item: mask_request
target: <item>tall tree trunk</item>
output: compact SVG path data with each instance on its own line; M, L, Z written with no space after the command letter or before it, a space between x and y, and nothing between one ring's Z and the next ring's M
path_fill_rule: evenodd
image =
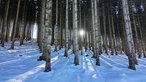
M75 65L79 65L78 52L78 26L77 21L78 23L77 18L77 11L78 13L77 8L77 0L73 0L73 24L74 36L73 43L75 51L74 49L75 52L73 53L75 54L74 63Z
M7 22L9 9L10 1L11 0L7 0L7 4L5 10L5 14L3 24L1 32L2 30L1 34L2 33L1 39L2 37L1 41L2 45L0 46L4 47L4 44L6 36L7 26L7 24L8 20Z
M22 25L22 36L20 38L20 45L23 45L24 42L23 42L26 38L26 34L27 22L29 15L29 11L27 3L29 3L29 1L26 1L26 8L24 9L26 9L24 13L25 14L23 19L22 20L23 24Z
M126 44L127 50L126 48L126 53L128 56L129 64L129 68L135 70L136 70L135 65L136 61L135 63L135 58L136 60L134 53L135 55L134 51L135 53L134 48L133 39L132 35L131 24L129 15L129 11L128 4L127 0L122 0L123 12L125 25L126 39Z
M45 21L45 6L46 0L42 0L41 5L40 19L39 29L38 33L39 41L40 51L43 52L43 35L44 31L43 30L45 26L44 27ZM42 53L42 56L40 57L44 57ZM42 59L43 59L44 58L42 58Z
M41 33L42 41L41 39L42 42L41 44L42 48L41 46L42 56L39 56L41 57L37 60L46 60L46 54L47 56L46 52L47 54L46 50L45 37L45 31L46 25L45 27L46 19L46 4L47 6L46 2L48 1L45 0L41 3L45 5L42 5L44 10L42 10L41 14L42 12L41 16L42 14L41 22L42 20L42 28L41 26L42 30L42 35ZM43 15L43 13L44 13L44 14Z
M108 21L109 29L108 27L109 31L109 48L111 52L111 55L114 55L114 49L113 38L112 34L113 36L112 31L112 23L111 19L112 21L111 17L112 13L111 15L111 10L110 5L111 7L111 1L109 0L109 2L107 6L108 6L108 12L107 10L108 14Z
M94 0L91 0L91 4L92 16L92 44L93 54L93 58L96 58L96 48L95 45L96 47L95 43L96 45L95 34L95 13L94 9L95 11L94 7L95 9L94 4Z
M57 51L58 38L58 14L59 16L58 11L58 0L56 0L56 22L54 32L54 37L55 41L54 42L55 46L55 50L53 51Z
M2 5L2 0L0 4L1 5L0 8L1 12L0 13L0 39L2 39L2 30L4 18L2 17L4 17L5 9ZM1 44L2 42L3 41L0 42Z
M24 41L23 43L24 40L25 30L26 27L25 26L27 14L27 0L25 0L24 3L23 11L22 24L22 32L20 34L20 46L23 45Z
M45 48L45 50L44 51L46 52L42 54L46 54L46 59L45 72L47 72L51 71L51 47L52 33L52 0L47 0L46 3L46 14L45 27L44 40L45 46L44 44Z
M116 43L115 30L114 19L112 9L112 5L110 10L111 16L111 25L112 37L113 44L113 48L112 51L113 49L113 54L114 54L117 52L116 49L117 51L116 47ZM113 4L111 2L110 0L110 4ZM116 54L116 55L117 55L118 54Z
M78 25L78 29L81 30L82 28L82 17L81 4L81 0L78 0L79 7L77 8L79 9L78 12L78 18L79 22ZM78 37L79 41L79 50L81 50L81 55L82 53L82 36L79 35L79 39Z
M134 26L135 38L136 38L135 43L135 51L139 56L140 57L141 56L140 52L141 52L139 49L140 45L139 47L139 40L137 27L136 24L135 15L132 11L133 24Z
M66 0L66 36L65 34L66 38L65 37L66 41L65 52L64 56L68 57L68 42L69 36L68 23L68 8L69 4L68 6L68 0Z
M140 35L142 48L142 53L144 58L146 58L146 55L145 48L146 50L145 45L145 37L144 39L145 35L144 25L140 23L143 23L142 19L143 21L143 17L141 13L138 18L137 16L139 25L140 31Z
M62 42L63 38L63 23L62 25L63 17L63 4L60 4L60 28L59 32L60 36L60 41L59 39L60 43L59 41L60 45L60 49L63 48L63 43L62 45L63 40Z
M97 0L94 0L95 6L94 5L95 9L95 25L94 23L95 27L95 39L96 45L95 43L96 55L96 65L100 65L100 64L99 56L102 52L101 48L102 50L101 43L101 38L100 25L99 12L99 5L98 7L99 3Z
M145 55L144 51L143 50L146 49L144 47L144 42L142 41L144 41L143 37L142 28L143 28L140 22L140 15L138 15L137 20L138 18L137 22L138 20L138 24L140 36L140 43L139 52L140 50L139 58L143 57L142 56L142 54ZM143 52L143 53L142 52L141 54L142 50Z
M9 9L9 14L11 15L8 15L8 25L7 23L8 27L7 25L7 31L5 40L7 43L10 37L11 29L12 24L11 26L11 24L12 20L11 22L12 17L13 9Z
M18 0L17 10L15 22L13 29L13 33L11 46L10 49L14 49L15 36L16 32L17 22L18 22L19 12L21 0Z
M103 0L102 5L103 13L102 11L103 19L103 25L104 31L103 44L104 49L106 54L108 54L107 42L107 38L106 25L106 20L105 9L105 5L104 0Z

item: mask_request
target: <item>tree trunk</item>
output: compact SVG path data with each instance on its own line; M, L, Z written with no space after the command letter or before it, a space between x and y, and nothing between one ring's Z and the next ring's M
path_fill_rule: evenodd
M55 50L53 51L57 51L58 38L58 0L56 0L56 22L54 32L54 38Z
M66 0L66 36L65 34L66 38L65 37L66 41L65 52L64 56L67 57L68 57L68 42L69 36L68 23L68 0Z
M8 42L9 37L10 33L10 21L6 24L8 25L7 28L5 41Z
M18 23L17 24L15 37L16 38L18 39L20 34L19 28L20 30L19 26L20 26L19 18L18 20Z
M46 10L46 0L44 0L45 5L43 5L44 7L44 14L41 15L44 15L42 19L41 20L45 22L41 24L43 24L42 27L42 35L41 33L42 41L42 45L41 43L42 47L41 48L42 52L42 56L40 56L39 60L46 60L46 53L47 53L45 49L46 48L45 39L45 29L46 25L45 27L46 20L45 16L46 17L45 15L47 14L45 14L46 12L45 8ZM43 14L43 11L42 12Z
M20 34L20 46L24 44L24 43L23 40L24 42L25 29L26 27L25 26L27 14L27 1L25 1L24 4L23 11L22 24L22 32Z
M89 49L92 50L91 48L92 46L91 40L92 38L91 34L92 36L91 32L92 33L91 29L90 28L89 32L88 37L89 35L88 39L89 37Z
M82 28L82 17L81 4L81 0L78 0L79 7L78 8L78 21L79 19L78 23L79 21L78 25L78 29L81 30ZM79 35L78 38L79 36L78 40L79 38L78 42L79 40L79 49L81 52L82 55L82 45L83 47L82 42L82 36Z
M40 17L39 20L40 18L39 23L38 31L39 29L38 34L38 44L40 48L40 52L44 51L42 49L42 38L43 40L42 34L42 30L44 26L44 22L45 10L45 0L42 0L41 3L40 7L41 7Z
M27 27L26 40L27 41L31 40L31 30L32 26L31 28L31 22L29 22L29 25Z
M142 28L143 28L141 24L140 25L140 21L139 16L140 18L139 14L137 18L138 20L137 19L138 23L138 24L140 36L140 45L139 49L140 53L139 52L139 58L141 58L142 57L142 53L143 54L144 56L145 53L144 52L143 49L144 51L144 46L143 41L144 41L143 37ZM141 54L142 50L143 52L143 53L142 52Z
M112 51L113 49L113 54L114 54L117 52L116 49L117 51L116 46L116 42L115 31L114 18L113 18L112 5L110 10L111 16L111 25L112 37L113 44L113 48ZM110 0L110 4L113 4L111 2ZM117 55L118 54L116 54L116 55Z
M110 2L112 1L109 1L108 5L107 3L108 9L107 8L108 12L107 10L108 14L108 22L109 28L108 26L109 32L109 48L111 52L111 55L114 55L114 49L113 38L112 34L113 36L112 31L112 23L111 19L112 21L111 17L112 13L111 15L111 7L110 9L111 3Z
M105 4L106 3L102 2L102 6L103 12L102 11L103 19L103 25L104 33L103 37L104 35L103 40L103 46L106 54L108 54L107 41L107 37L106 26L106 22L105 9Z
M59 42L60 44L60 49L63 48L62 39L63 41L63 23L62 25L63 17L63 4L60 4L60 27L59 32L60 36L59 34L60 38Z
M2 45L0 46L4 47L4 43L5 41L7 28L8 18L8 14L9 10L10 0L7 0L7 4L5 10L5 14L3 24L1 32L2 30L1 34L2 33L1 39L2 37L1 41Z
M95 39L96 45L95 43L96 55L96 65L100 65L100 64L99 56L102 52L101 48L102 50L101 43L101 38L100 25L99 12L99 5L98 7L99 3L97 0L94 0L95 6L94 5L95 9L95 25L94 23L95 27Z
M13 33L11 46L10 49L14 49L15 36L16 32L17 22L18 22L19 12L21 0L18 0L17 10L15 22L13 29Z
M95 9L94 4L94 0L91 0L91 4L92 16L92 46L93 54L93 58L96 58L96 43L95 34L96 34L95 31L96 33L95 28L95 11L94 7Z
M135 51L138 55L140 57L141 56L140 52L141 52L139 49L140 45L139 47L139 40L137 27L136 25L135 14L132 12L133 23L134 27L135 39L136 37L135 44Z
M1 36L2 31L1 33L2 29L2 23L3 21L1 17L0 18L0 40L2 35ZM1 41L0 43L2 43Z
M41 21L39 29L41 30L37 33L42 32L39 34L40 40L39 38L40 45L40 49L42 53L42 57L41 55L40 58L41 60L45 59L45 54L43 54L44 49L43 51L44 47L44 40L43 42L44 38L44 34L45 24L45 10L46 6L45 8L46 4L46 0L42 0L41 4L41 8L40 19L40 23Z
M134 55L135 54L134 51L135 53L134 48L133 39L132 35L131 24L129 15L129 11L128 4L127 0L122 0L123 12L125 25L126 39L126 46L127 48L126 53L128 56L129 64L129 68L135 70L136 70L135 65L135 59L136 59Z
M74 36L73 43L75 51L74 49L75 52L73 53L75 54L74 63L75 65L79 65L78 52L78 26L77 21L78 23L77 18L77 0L73 0L73 24Z
M45 49L44 51L46 52L42 54L46 54L46 59L45 72L47 72L51 71L51 47L52 33L52 0L47 0L46 3L46 14L45 27L44 37L44 41L45 45L44 43Z

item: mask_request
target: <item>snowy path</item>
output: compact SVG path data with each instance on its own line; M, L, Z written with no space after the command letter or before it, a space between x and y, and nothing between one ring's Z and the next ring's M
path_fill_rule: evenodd
M143 59L138 59L139 65L136 65L137 70L135 71L128 69L128 60L126 56L122 55L112 56L114 55L106 55L104 54L100 55L100 60L101 66L97 66L95 65L96 59L92 58L91 58L93 54L92 52L88 50L82 55L81 55L79 51L79 64L81 64L76 66L72 63L74 63L74 54L72 54L72 50L68 50L69 56L70 57L63 57L65 49L62 49L56 52L51 51L51 63L52 71L50 72L42 72L44 71L45 63L44 61L37 61L37 60L41 54L36 43L37 42L29 42L22 46L19 46L19 42L15 42L16 48L13 50L6 50L8 49L10 44L8 43L7 43L5 48L0 47L0 82L130 82L128 81L135 82L145 82L146 80L146 59L142 58ZM88 56L84 55L86 54L90 55Z

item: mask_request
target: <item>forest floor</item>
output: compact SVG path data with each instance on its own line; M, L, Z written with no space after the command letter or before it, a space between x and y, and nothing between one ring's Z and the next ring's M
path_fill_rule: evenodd
M44 61L37 61L37 60L41 54L38 48L37 43L33 41L25 42L25 44L21 46L19 46L19 42L17 40L15 43L15 49L13 50L8 50L10 46L10 43L6 43L6 47L0 47L0 82L146 82L146 58L138 59L139 64L135 66L137 70L132 70L128 69L128 60L126 56L124 55L109 55L103 54L100 56L100 60L101 66L96 66L95 64L96 60L92 58L92 52L88 50L81 55L79 51L79 64L81 64L76 66L72 63L74 63L74 54L72 54L72 50L68 50L69 56L67 58L63 56L64 54L64 49L62 49L57 52L53 52L53 48L52 50L51 57L51 61L52 71L50 72L42 72L44 71L45 63ZM87 53L90 56L86 56Z

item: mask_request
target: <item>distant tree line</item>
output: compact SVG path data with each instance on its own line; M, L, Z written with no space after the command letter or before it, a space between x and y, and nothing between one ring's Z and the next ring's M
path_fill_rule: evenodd
M30 40L31 38L31 32L32 32L31 30L38 17L38 13L37 13L39 9L38 10L38 6L37 6L39 2L34 0L0 0L0 11L1 9L0 16L0 34L1 46L3 47L5 46L5 42L12 41L12 44L10 48L13 49L14 49L14 43L16 39L20 39L20 45L22 45L24 40Z

